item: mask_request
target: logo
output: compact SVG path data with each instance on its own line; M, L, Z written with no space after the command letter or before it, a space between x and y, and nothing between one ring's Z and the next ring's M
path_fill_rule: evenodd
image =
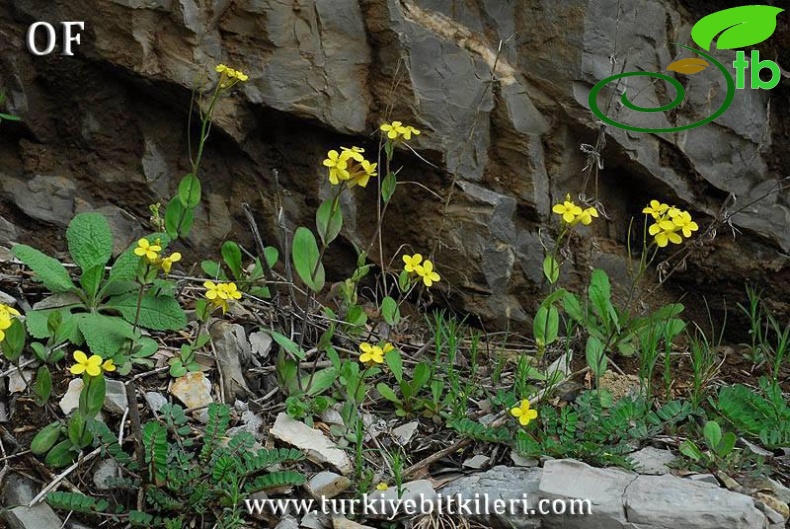
M678 45L698 56L678 60L668 65L667 70L686 75L699 73L712 64L724 77L727 89L723 103L713 114L697 122L671 128L647 128L632 126L612 119L599 109L597 101L599 93L609 83L636 76L647 76L667 81L675 90L675 97L670 103L656 108L641 107L631 102L623 90L620 100L625 108L638 112L662 112L675 109L685 98L685 89L677 79L666 74L654 72L624 72L604 79L597 83L590 92L588 101L591 110L600 120L609 125L634 132L665 133L677 132L705 125L722 115L730 106L734 98L736 89L746 89L748 84L750 89L772 89L780 82L781 70L775 62L768 60L761 60L758 51L752 50L748 59L745 51L737 51L735 60L732 64L736 74L735 80L723 65L708 54L715 38L717 50L741 48L755 45L768 39L775 32L777 15L784 9L763 5L749 5L718 11L699 20L692 28L691 38L704 51L683 45ZM770 70L770 80L764 81L759 74L764 70Z

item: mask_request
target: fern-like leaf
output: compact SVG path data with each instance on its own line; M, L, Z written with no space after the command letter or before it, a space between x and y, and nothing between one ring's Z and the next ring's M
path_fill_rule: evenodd
M278 464L303 460L305 457L304 453L296 449L262 449L254 454L246 453L243 458L244 470L244 474L248 476Z
M93 514L105 511L108 506L108 502L102 499L98 500L84 494L61 491L47 493L47 501L53 508L90 514Z
M200 460L205 463L209 460L213 452L219 445L219 441L226 431L230 423L230 409L227 405L218 403L213 403L208 406L208 422L206 426L206 432L203 440L204 442L200 455Z
M245 492L248 494L267 489L284 487L289 486L299 486L304 484L306 480L304 475L298 472L292 471L279 471L260 476L245 485Z
M143 443L145 454L145 462L149 465L150 477L154 483L161 484L165 481L165 477L167 473L167 457L168 453L167 432L165 426L160 423L155 421L147 422L143 427Z
M450 427L457 431L460 435L479 441L505 443L511 442L511 433L506 427L490 427L467 418L455 419L449 423Z

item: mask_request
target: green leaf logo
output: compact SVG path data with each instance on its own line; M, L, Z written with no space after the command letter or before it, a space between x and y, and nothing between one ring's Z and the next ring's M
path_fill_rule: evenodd
M692 29L691 36L695 43L705 50L710 51L713 40L717 35L721 34L716 43L718 49L731 49L755 45L769 38L776 29L776 17L783 9L771 6L759 5L749 5L727 9L713 13L699 20Z

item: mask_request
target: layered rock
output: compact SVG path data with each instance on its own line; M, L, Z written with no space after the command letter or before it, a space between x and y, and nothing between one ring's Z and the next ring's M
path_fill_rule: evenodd
M8 110L21 116L24 122L1 124L0 243L16 240L59 247L64 224L78 211L102 208L111 218L121 246L142 233L148 204L169 199L188 165L186 124L192 87L212 82L214 64L223 62L246 71L251 79L220 104L203 166L204 198L188 250L214 253L226 237L250 243L240 204L250 202L267 241L282 247L276 204L281 200L288 225L312 225L316 205L330 193L321 161L327 149L354 143L374 152L376 125L389 118L400 119L424 130L410 150L399 150L400 180L417 182L437 194L407 182L396 195L385 224L385 260L403 243L424 254L436 247L435 259L448 283L448 302L502 326L527 322L540 294L543 245L551 244L550 231L540 229L549 221L551 204L567 194L581 193L588 158L579 146L595 144L600 125L587 106L591 86L618 69L660 71L687 52L674 43L689 43L691 25L709 11L724 8L691 1L680 7L667 1L586 1L306 0L294 3L265 0L10 0L0 8L0 86L9 94ZM608 127L596 193L609 216L585 233L597 237L564 272L574 281L594 266L604 266L623 283L629 219L652 197L688 208L703 225L721 213L727 197L734 196L732 228L742 233L733 240L729 227L687 260L673 280L701 296L741 295L746 278L773 287L767 294L781 310L789 290L790 216L788 192L771 192L781 179L787 146L787 80L772 91L739 90L730 109L713 123L676 134L641 134ZM710 114L724 100L724 81L707 72L683 79L688 98L675 113L632 115L633 123L653 126L693 122ZM375 189L369 188L344 201L347 228L340 245L330 255L329 273L341 278L355 261L350 242L365 244L373 234ZM76 56L35 57L24 49L25 29L35 21L84 20L86 28ZM760 49L781 63L786 58L790 24L783 24ZM641 93L640 104L665 102L667 87L635 80L628 93ZM731 51L715 53L724 64L732 63ZM585 195L596 194L591 181Z

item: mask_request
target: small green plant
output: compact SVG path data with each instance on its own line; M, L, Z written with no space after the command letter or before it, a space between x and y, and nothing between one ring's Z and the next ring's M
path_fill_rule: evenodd
M753 439L759 439L761 443L770 448L786 446L790 443L790 409L780 386L776 381L763 377L760 381L758 391L741 384L723 387L719 390L717 398L709 398L711 407L734 426L737 432Z
M737 438L733 432L727 432L723 434L720 425L715 421L708 421L703 428L703 439L708 451L703 451L697 444L692 441L687 439L680 445L679 449L681 453L703 468L712 470L726 468L732 464L735 445Z
M143 511L121 504L110 506L105 501L71 493L50 493L46 499L54 507L87 513L112 512L125 515L133 527L188 527L200 520L214 523L218 529L236 529L244 526L242 506L245 498L256 492L304 484L305 478L301 472L274 467L296 463L304 459L304 454L294 449L254 449L255 440L249 432L243 431L227 438L225 434L230 424L230 407L214 403L207 408L208 420L203 435L195 435L183 410L177 406L165 405L160 411L160 419L147 422L142 426L144 468L140 468L137 461L121 450L114 435L103 425L96 427L96 437L108 454L127 470L132 478L118 480L115 486L132 490L142 487L145 507Z
M86 343L92 352L106 359L113 357L118 365L127 364L128 355L137 352L130 349L130 342L145 341L139 333L138 326L153 330L178 330L186 325L186 315L173 295L168 280L156 280L157 262L163 243L157 244L152 240L167 236L163 235L142 239L154 259L139 256L141 243L123 253L115 262L107 274L106 267L112 257L113 237L106 219L99 213L82 213L73 218L66 233L70 255L80 270L79 286L72 281L69 272L60 262L29 246L16 244L13 249L14 255L35 272L36 277L54 295L43 303L51 308L27 311L25 325L32 338L48 340L48 345L32 346L40 357L46 357L65 340L77 346ZM59 313L59 321L50 319L53 313Z
M260 298L270 298L269 288L265 286L265 270L271 270L275 265L279 257L279 251L273 247L264 248L266 265L259 258L255 258L251 269L244 266L241 247L236 242L226 241L221 248L222 262L230 273L228 275L222 265L215 261L207 260L201 261L201 267L204 273L215 280L228 281L234 281L241 291Z

